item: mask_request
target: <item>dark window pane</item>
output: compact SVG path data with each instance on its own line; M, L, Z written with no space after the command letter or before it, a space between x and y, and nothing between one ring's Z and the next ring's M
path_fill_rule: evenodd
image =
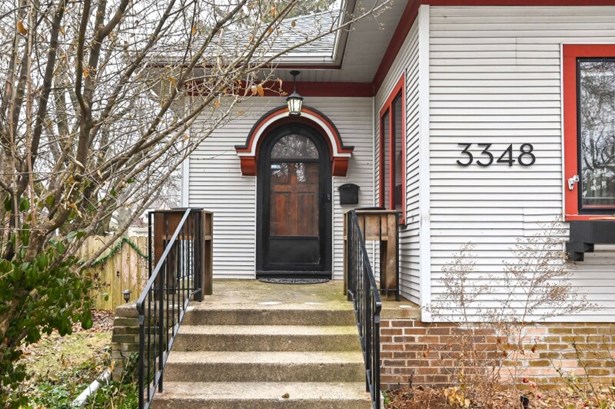
M394 183L394 188L395 210L402 210L402 182L404 184L402 172L403 167L402 160L403 157L402 152L402 104L401 94L400 93L393 102L393 112L394 130L393 134L394 150L394 173L393 177Z
M275 143L271 153L271 159L318 159L319 155L318 150L314 143L307 137L300 135L291 134L283 137Z
M383 161L383 167L381 170L383 174L381 179L383 184L380 188L384 195L384 201L383 206L388 209L390 206L390 189L389 185L390 175L389 176L390 168L390 138L389 110L382 116L381 133L380 137L383 142L382 144L383 150L381 153Z
M615 207L615 59L599 60L579 60L579 115L580 149L581 207L585 210L596 210Z

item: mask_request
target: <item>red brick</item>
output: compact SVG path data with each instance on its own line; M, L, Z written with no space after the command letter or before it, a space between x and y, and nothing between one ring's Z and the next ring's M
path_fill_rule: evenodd
M385 344L381 346L381 350L384 351L403 351L404 349L404 345L402 344L396 343L393 343L389 344Z
M421 337L417 337L417 342L425 343L430 344L434 344L439 343L439 338L436 336L419 336Z
M414 320L393 320L395 321L390 321L391 323L391 327L399 327L403 328L412 327L414 326Z
M451 333L451 329L449 328L429 328L427 332L427 334L432 335L450 335Z
M392 359L388 360L386 359L382 361L382 365L385 366L391 367L395 367L397 368L402 367L406 365L406 361L404 360L400 360Z
M414 352L410 352L402 351L400 352L393 352L393 358L398 359L412 359L416 358L416 353Z
M424 328L404 328L403 330L404 334L409 335L425 335L426 333L426 329Z
M415 337L409 336L394 336L393 339L393 343L412 343L416 342Z
M398 328L385 328L380 330L381 335L401 335L403 334L403 330Z

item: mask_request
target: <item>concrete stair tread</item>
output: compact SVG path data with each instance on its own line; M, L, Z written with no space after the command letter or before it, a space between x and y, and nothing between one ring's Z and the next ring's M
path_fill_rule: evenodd
M295 310L324 311L353 311L353 304L344 300L333 302L308 302L300 303L273 301L269 302L265 301L256 303L252 302L222 303L216 303L210 302L206 299L202 302L191 302L186 311L231 311L235 310L244 311L258 311Z
M230 304L213 306L208 304L194 302L189 307L182 325L262 325L266 326L277 325L284 326L289 325L331 326L347 325L348 326L355 325L355 319L352 304L347 302L333 307L321 303L301 304L276 304L272 305Z
M213 363L234 364L278 364L287 365L312 364L363 364L363 354L359 351L320 351L316 352L308 351L291 352L267 351L198 351L192 352L176 351L172 351L167 362L168 365L179 364L209 364Z
M303 325L206 325L182 325L180 329L180 335L255 335L288 336L321 335L357 335L357 330L356 326L347 326L343 325L339 326L327 325L329 326Z
M241 399L259 400L284 399L283 395L288 394L288 400L301 400L326 398L332 400L341 400L352 399L369 401L369 396L365 390L365 383L361 382L336 383L320 382L165 382L163 394L157 395L157 399L180 397L191 399L197 398L202 399L234 400Z

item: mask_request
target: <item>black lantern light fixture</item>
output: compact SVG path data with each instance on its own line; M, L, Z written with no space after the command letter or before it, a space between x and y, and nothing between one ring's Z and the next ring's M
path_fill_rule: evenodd
M127 289L126 289L122 291L123 297L125 302L128 303L130 299L131 295L131 290Z
M286 99L289 111L289 115L293 116L297 116L301 115L301 113L303 98L296 90L296 78L301 72L294 70L289 72L293 76L293 80L294 90Z

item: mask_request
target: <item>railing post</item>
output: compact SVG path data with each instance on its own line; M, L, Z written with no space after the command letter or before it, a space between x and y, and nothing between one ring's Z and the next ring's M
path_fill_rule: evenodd
M139 400L138 398L139 409L144 408L144 393L145 365L144 359L145 351L145 339L144 316L143 311L139 311L139 318L138 316L139 324L139 349L138 372L138 377L139 383L138 387L139 393Z
M163 266L165 271L159 278L158 290L159 304L158 308L159 312L158 333L159 340L158 357L158 370L162 371L164 366L163 357L164 333L164 301L165 297L164 292L164 279L168 271L166 267L166 260ZM159 392L162 392L162 375L159 382L158 387Z

